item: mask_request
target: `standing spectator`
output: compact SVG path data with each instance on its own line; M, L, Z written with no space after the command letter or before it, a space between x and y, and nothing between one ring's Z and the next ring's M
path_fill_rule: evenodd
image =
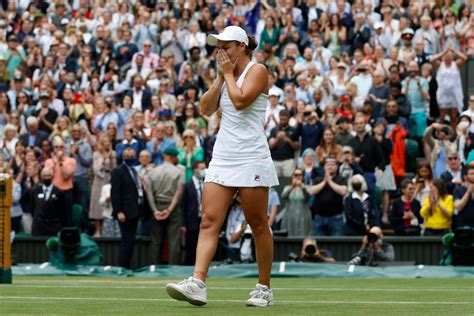
M377 214L377 210L374 199L366 193L367 189L367 184L363 176L355 174L349 182L349 190L350 194L344 199L344 212L346 220L346 227L347 229L346 234L363 236L367 234L370 228L378 223L379 214Z
M314 202L312 206L313 224L313 234L319 236L338 236L343 235L344 231L343 220L343 198L347 192L347 180L337 175L337 161L333 158L326 158L324 162L324 177L318 177L315 181L314 185L308 188L308 193L315 196Z
M285 187L281 195L282 199L288 200L286 204L280 228L288 230L288 237L301 236L306 236L310 235L312 230L311 211L307 203L308 192L304 180L303 170L297 167L294 171L291 184L286 186Z
M303 121L300 125L299 123L297 129L297 133L301 138L301 153L308 149L313 149L313 150L319 146L323 131L325 128L324 124L318 119L318 115L314 109L310 110L311 106L307 106L303 115Z
M426 147L427 158L429 158L431 166L432 167L436 178L440 177L442 173L446 171L446 164L447 156L457 152L457 144L454 138L454 133L451 127L449 126L438 123L434 123L426 129L423 139Z
M193 163L193 176L191 180L186 182L184 186L182 200L182 207L183 225L185 232L186 239L185 244L185 254L184 265L195 265L196 250L202 213L202 192L206 169L206 164L202 161L197 161Z
M45 132L49 133L53 130L55 121L58 117L58 113L54 109L50 108L50 96L48 92L42 92L40 95L40 109L37 110L32 114L38 118L39 124L38 129Z
M463 171L463 176L464 180L463 184L455 187L453 195L454 195L454 206L457 211L457 222L455 223L456 227L460 227L467 226L474 228L474 173L474 167L470 165L466 167Z
M113 210L111 200L111 184L107 182L102 188L99 200L99 204L102 208L102 214L103 220L101 232L101 237L121 237L119 225L117 220L112 217ZM98 236L94 234L94 236Z
M31 195L33 218L32 235L47 236L56 236L57 234L62 228L70 225L66 211L66 199L63 192L53 184L54 170L50 168L44 168L41 172L41 176L42 182L36 185L31 191Z
M192 130L188 129L183 132L183 144L178 150L179 155L178 156L179 163L184 166L185 166L186 170L186 181L191 180L193 174L192 170L192 166L195 161L202 161L204 158L204 151L202 147L196 145L196 133Z
M437 72L436 79L438 86L436 97L440 113L440 117L443 121L445 117L448 113L449 115L451 126L454 129L457 123L457 116L461 113L464 106L464 97L460 72L468 58L462 53L450 46L450 47L439 54L433 56L430 60L434 65ZM453 55L457 55L458 59L454 61ZM439 62L442 57L443 61Z
M288 124L290 116L288 111L283 110L279 112L280 121L279 126L274 128L270 133L269 146L271 151L271 155L278 175L280 177L291 177L295 164L295 151L299 149L300 145L298 141L298 137L295 129Z
M424 236L441 236L449 232L451 228L451 224L454 207L453 196L448 194L444 182L439 179L434 179L432 182L429 196L424 201L420 213L425 220L425 227Z
M369 135L366 130L366 123L363 117L357 116L354 122L354 128L356 135L350 140L348 145L353 148L355 157L354 161L360 165L364 172L364 177L367 183L369 195L373 194L375 187L375 168L378 167L378 169L383 171L385 167L385 162L383 156L383 151L380 145L373 136Z
M409 236L416 236L420 235L420 226L422 223L422 218L420 214L421 205L415 198L415 185L408 179L404 179L400 185L402 195L396 199L394 201L391 206L390 213L390 222L394 230L396 235Z
M185 182L184 170L177 166L178 152L175 148L167 148L164 152L164 163L152 170L149 177L150 183L150 195L152 195L153 201L151 205L154 217L152 220L151 230L152 244L152 263L157 264L161 263L162 250L165 232L169 243L169 264L181 264L181 254L180 235L182 224L182 215L180 203L183 191L183 187Z
M455 188L463 183L462 168L462 164L458 152L452 152L447 155L446 162L446 167L447 165L446 171L442 173L440 177L445 183L448 194L453 194Z
M103 217L103 207L100 206L100 195L105 185L110 183L112 172L116 166L116 160L115 153L112 148L110 139L104 135L99 140L97 150L93 154L93 170L94 176L91 191L91 195L89 213L89 218L95 221L95 231L94 236L98 237L102 236L101 221Z
M121 233L121 238L119 252L118 265L125 268L131 268L131 262L137 229L138 223L138 219L144 215L145 197L143 185L136 172L133 166L136 160L134 148L126 148L123 152L122 163L112 171L111 184L112 184L111 195L113 211L112 216L118 220Z
M408 76L402 81L402 93L406 96L411 105L411 113L409 119L410 131L410 135L418 139L422 137L427 125L427 115L425 106L425 102L429 100L429 85L425 78L420 77L418 62L412 61L408 65Z
M64 192L64 197L66 201L66 217L68 225L72 225L73 192L73 177L77 167L76 160L73 158L67 157L66 153L65 142L60 139L56 139L53 144L54 152L52 157L45 161L44 167L54 169L54 175L53 182L54 186L58 188Z
M279 102L280 93L276 89L271 88L268 93L268 98L269 102L266 110L265 121L264 127L268 138L272 129L276 127L279 123L279 115L280 111L285 109Z
M415 43L421 41L424 43L424 52L430 55L437 54L440 50L440 41L439 34L431 26L432 22L431 17L425 15L420 18L421 26L415 33L414 40Z
M341 159L342 149L341 145L337 144L335 140L335 132L328 126L323 133L322 141L316 149L316 154L319 164L323 165L322 164L326 158L333 158L338 161Z
M155 127L153 135L154 137L152 140L148 141L146 146L147 150L151 153L152 161L155 166L160 166L163 162L163 153L166 148L171 147L176 148L176 140L165 137L165 126L163 122L158 122Z
M373 77L373 84L369 91L368 99L373 105L373 111L372 116L377 119L385 114L385 108L390 97L391 92L389 85L385 83L385 76L382 70L379 69L374 72Z
M429 196L430 192L431 185L434 178L432 169L429 162L425 159L421 159L417 164L414 181L415 187L415 197L420 203L420 204L424 202L427 197Z
M82 132L80 124L73 124L71 131L71 140L69 144L69 155L76 160L76 169L73 178L73 186L76 192L76 199L82 207L83 211L83 214L88 214L89 204L90 199L89 198L90 191L89 180L89 171L92 164L93 153L91 145L82 137Z

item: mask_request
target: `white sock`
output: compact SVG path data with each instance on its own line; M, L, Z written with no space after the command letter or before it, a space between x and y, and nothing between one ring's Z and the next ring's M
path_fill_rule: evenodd
M201 280L193 277L193 281L201 288L205 288L205 283Z

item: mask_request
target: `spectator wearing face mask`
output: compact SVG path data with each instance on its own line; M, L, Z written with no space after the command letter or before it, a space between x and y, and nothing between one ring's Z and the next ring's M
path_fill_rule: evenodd
M367 189L367 183L362 175L354 175L349 183L349 195L344 200L344 211L346 219L346 234L351 235L365 235L369 230L377 221L378 216L375 205L374 199L366 193Z

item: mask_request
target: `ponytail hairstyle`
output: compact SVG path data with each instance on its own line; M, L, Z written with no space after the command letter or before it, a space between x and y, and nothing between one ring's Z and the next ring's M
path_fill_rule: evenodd
M256 40L255 36L251 35L248 35L248 38L249 42L247 46L246 47L245 52L251 59L252 55L252 52L257 48L258 44Z

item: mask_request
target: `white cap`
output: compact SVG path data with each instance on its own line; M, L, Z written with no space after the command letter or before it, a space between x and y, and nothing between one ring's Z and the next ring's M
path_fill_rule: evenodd
M374 25L374 29L377 30L377 29L382 28L384 27L384 23L382 22L375 22Z
M279 91L277 89L273 88L271 88L268 93L268 96L275 96L279 97L280 95Z
M217 35L215 34L209 34L207 37L207 44L211 46L216 46L218 40L223 41L235 41L243 43L248 46L249 42L249 40L247 35L245 31L241 27L235 26L229 26L224 29L224 31Z

